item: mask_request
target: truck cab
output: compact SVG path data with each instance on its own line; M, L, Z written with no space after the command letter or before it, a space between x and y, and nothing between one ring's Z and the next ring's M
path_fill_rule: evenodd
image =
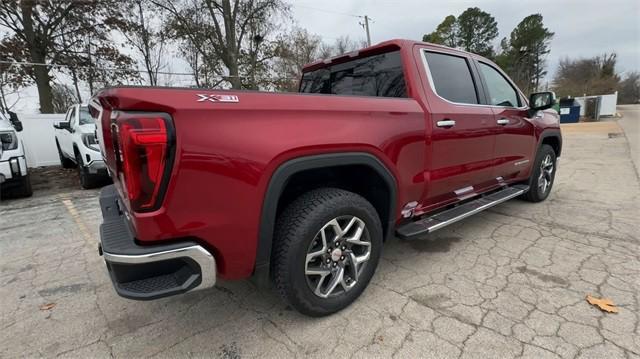
M20 197L28 197L32 195L32 189L26 161L24 145L16 133L23 130L22 124L14 112L10 112L6 113L0 112L0 197L4 197L8 194Z
M77 168L81 186L85 189L94 188L107 179L108 175L105 164L97 143L95 134L96 126L92 118L89 113L87 106L77 104L70 107L67 112L64 120L54 123L56 144L61 164L65 168Z

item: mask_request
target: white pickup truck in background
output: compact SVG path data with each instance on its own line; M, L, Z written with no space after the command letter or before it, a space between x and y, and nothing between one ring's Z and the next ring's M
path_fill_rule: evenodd
M96 187L108 181L108 175L104 161L98 145L96 141L95 132L96 126L92 118L89 113L87 106L79 105L74 105L68 109L65 119L54 124L55 132L56 144L61 163L64 168L70 168L77 167L81 186L86 189Z
M0 112L0 197L5 198L7 194L18 197L28 197L32 195L32 189L27 167L26 162L24 145L16 133L22 131L22 124L18 119L15 113L11 112L7 114Z

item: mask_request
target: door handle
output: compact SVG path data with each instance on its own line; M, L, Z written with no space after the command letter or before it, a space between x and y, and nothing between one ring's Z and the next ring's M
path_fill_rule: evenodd
M436 125L438 126L436 127L452 127L457 123L453 120L440 120L442 121L437 121Z
M509 124L510 121L509 120L505 118L500 118L502 119L498 119L497 122L498 125L504 125L502 126Z

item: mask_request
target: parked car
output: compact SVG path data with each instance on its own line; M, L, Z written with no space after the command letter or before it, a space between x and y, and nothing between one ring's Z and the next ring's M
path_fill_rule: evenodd
M61 164L65 168L77 168L82 188L89 189L104 183L108 178L108 173L106 169L105 163L99 149L95 136L96 126L93 119L90 115L87 106L79 105L73 105L68 109L64 121L54 122L56 144Z
M258 283L268 284L271 280L285 301L304 314L321 317L345 308L363 292L378 265L384 240L396 236L405 239L419 239L436 230L512 198L521 197L532 202L543 201L550 194L562 145L558 114L551 109L555 96L549 92L532 94L529 100L493 62L474 54L430 44L406 40L394 40L305 66L298 94L245 91L133 87L119 87L102 90L91 100L91 114L100 122L96 135L115 184L103 189L100 198L103 220L101 227L101 250L117 293L126 298L148 300L213 286L217 278L240 279L253 276Z
M33 193L29 174L26 161L24 145L16 133L23 130L22 124L15 113L10 111L6 115L0 111L0 197L4 197L8 193L13 196L22 197L30 197Z

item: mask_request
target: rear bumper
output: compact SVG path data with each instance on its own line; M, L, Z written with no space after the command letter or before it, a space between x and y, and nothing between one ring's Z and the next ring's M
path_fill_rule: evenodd
M215 258L206 249L194 242L188 241L177 242L165 245L141 246L137 244L126 219L119 206L119 199L115 186L111 185L103 188L100 195L100 202L103 218L103 222L100 228L100 235L101 239L100 252L104 257L114 288L119 295L126 298L140 300L150 300L183 293L190 291L212 287L216 281L216 265Z

